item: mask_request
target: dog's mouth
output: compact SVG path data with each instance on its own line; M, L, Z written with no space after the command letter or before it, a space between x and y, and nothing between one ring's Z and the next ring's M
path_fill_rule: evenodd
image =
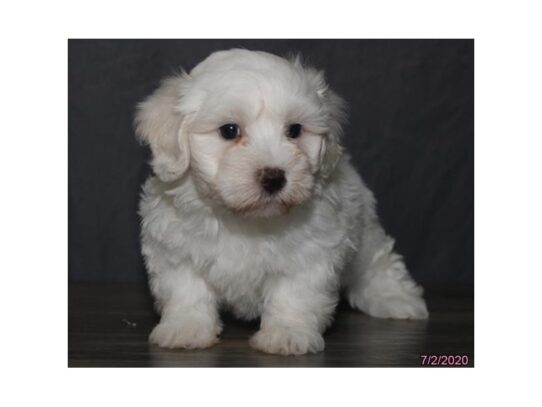
M300 187L294 183L287 183L282 189L269 191L265 185L257 184L258 185L251 184L225 190L219 188L215 188L216 196L225 208L236 215L248 218L269 218L282 216L288 214L292 209L301 205L308 200L312 194L313 185L309 183L308 187Z
M296 205L274 196L272 199L266 198L257 200L253 202L242 205L236 205L226 204L226 207L236 214L249 218L268 218L287 214L291 208Z
M232 212L237 215L248 218L269 218L281 216L288 214L292 209L301 205L308 199L308 194L305 194L297 196L286 196L274 195L272 196L263 194L257 198L247 202L228 202L223 199L222 201L225 207Z

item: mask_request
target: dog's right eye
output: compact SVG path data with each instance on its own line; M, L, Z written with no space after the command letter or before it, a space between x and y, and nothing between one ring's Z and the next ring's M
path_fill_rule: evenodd
M297 123L290 125L287 132L288 137L293 139L297 138L301 135L302 129L302 125Z
M234 139L239 136L240 132L240 129L238 125L234 123L229 123L220 127L219 130L221 135L224 139L229 140Z

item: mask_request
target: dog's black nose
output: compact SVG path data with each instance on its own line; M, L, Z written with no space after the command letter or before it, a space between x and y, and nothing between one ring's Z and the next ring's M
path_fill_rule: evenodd
M259 171L259 179L264 190L270 194L274 194L282 189L286 183L285 173L282 169L276 168L270 168L266 167Z

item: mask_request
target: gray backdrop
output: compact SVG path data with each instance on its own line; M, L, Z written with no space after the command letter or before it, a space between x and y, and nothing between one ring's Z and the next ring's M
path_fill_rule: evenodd
M299 51L307 62L325 71L329 84L349 103L349 118L344 141L355 165L378 199L378 212L387 231L396 238L396 245L416 279L427 287L467 287L473 285L474 225L474 42L470 40L69 40L68 118L69 281L144 281L145 274L138 241L139 223L137 204L140 186L149 173L149 151L135 142L132 122L134 106L154 89L162 78L182 67L188 71L214 50L241 47L284 55Z

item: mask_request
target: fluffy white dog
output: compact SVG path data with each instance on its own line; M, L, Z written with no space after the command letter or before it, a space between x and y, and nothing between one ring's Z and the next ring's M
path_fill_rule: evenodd
M429 315L420 289L409 275L400 256L393 252L393 239L386 235L377 219L373 194L363 183L340 146L343 101L326 85L322 73L302 65L298 59L290 61L267 53L236 49L214 53L189 72L166 79L152 95L138 106L136 125L138 137L152 148L154 174L144 185L140 209L142 220L142 249L146 262L151 287L161 319L150 335L150 341L162 347L203 348L216 344L222 328L218 310L226 308L242 319L261 318L261 328L250 340L251 346L265 352L283 354L299 354L322 351L324 347L323 332L330 323L341 291L352 306L374 317L424 319Z

